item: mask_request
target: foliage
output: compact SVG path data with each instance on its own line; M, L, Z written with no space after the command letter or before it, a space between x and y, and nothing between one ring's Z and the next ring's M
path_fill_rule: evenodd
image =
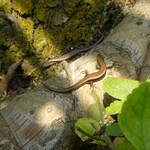
M110 148L113 148L112 142L111 141L107 134L113 134L112 129L110 126L107 130L108 133L104 132L106 131L106 126L104 122L103 115L104 111L105 111L103 106L99 101L98 97L95 91L94 92L93 90L92 95L95 100L95 104L92 104L87 111L88 115L91 118L80 118L75 125L75 133L84 141L86 141L93 144L102 145L102 146L109 145Z
M77 135L82 134L81 139L87 140L93 143L101 145L108 145L111 149L122 150L150 150L149 138L150 139L150 111L150 80L143 83L139 83L138 81L134 80L125 79L108 77L108 78L104 80L103 88L108 94L117 99L113 102L109 106L105 108L99 107L99 110L93 109L94 113L93 118L82 118L77 121L76 125L76 131ZM117 115L118 119L118 122L111 124L103 123L106 121L102 119L102 114L105 110L109 115ZM116 146L111 139L111 137L119 137L124 135L124 140ZM100 105L96 99L96 105ZM97 119L97 116L101 116L101 119ZM88 123L89 126L87 126L87 121ZM94 121L90 121L94 119Z
M127 97L127 101L124 102L121 112L118 117L119 124L124 134L131 143L135 146L137 150L148 150L150 149L150 145L149 141L150 137L150 127L149 129L150 123L150 82L145 82L147 83L142 83L139 87L133 90L132 94L131 94Z

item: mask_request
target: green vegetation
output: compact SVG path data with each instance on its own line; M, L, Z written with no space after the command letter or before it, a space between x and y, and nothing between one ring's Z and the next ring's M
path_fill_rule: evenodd
M0 52L1 56L4 59L2 60L6 65L6 69L13 62L20 58L29 59L36 71L31 74L31 78L35 79L35 73L40 79L42 75L43 76L41 67L43 63L53 56L57 56L64 53L68 52L72 46L76 45L80 45L79 43L85 42L93 40L95 35L100 31L102 26L109 17L109 13L107 9L113 5L113 0L99 0L101 1L93 0L76 0L72 1L68 0L61 1L57 0L54 1L50 0L40 0L36 1L28 0L21 0L17 1L13 0L0 0L0 10L13 15L17 20L22 32L22 35L19 35L18 31L14 29L15 24L6 17L1 17L0 24L0 35L0 48L2 52Z
M139 83L138 81L134 80L125 79L108 77L108 78L104 80L103 88L108 94L117 99L111 103L108 107L104 108L97 100L95 106L97 106L97 110L93 108L94 115L88 117L91 118L83 118L79 119L75 125L76 126L75 131L80 138L84 141L88 141L90 143L98 144L102 146L107 145L112 149L119 150L149 150L150 146L149 142L150 136L149 126L150 126L150 88L150 82L149 80L143 83ZM101 112L105 112L109 115L117 115L118 122L112 123L111 124L104 120L102 116L104 114ZM120 137L124 137L122 141L116 145L112 140L112 136L114 140L114 138Z

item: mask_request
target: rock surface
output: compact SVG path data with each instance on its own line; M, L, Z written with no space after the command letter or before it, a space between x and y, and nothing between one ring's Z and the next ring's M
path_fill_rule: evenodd
M0 137L1 141L0 145L2 149L9 149L14 148L15 150L19 149L28 150L42 150L49 149L56 150L79 149L73 129L75 120L85 112L94 101L91 95L91 90L90 85L86 85L70 94L60 94L48 91L44 87L40 86L39 87L10 99L8 99L1 103L0 108L1 109L0 116L0 123L2 132ZM46 81L49 85L59 86L62 85L67 86L66 77L73 83L75 83L85 76L84 75L83 71L87 70L90 73L95 71L96 57L99 52L104 57L108 68L105 78L108 76L119 77L134 79L138 79L140 73L140 80L144 80L150 74L150 59L148 59L150 55L149 47L150 37L150 0L138 0L134 7L130 12L123 20L100 45L98 45L86 54L68 65L67 74L63 71L58 77L52 78ZM94 84L101 100L103 99L104 92L102 88L103 79ZM147 66L142 69L143 66ZM68 77L68 73L71 78Z

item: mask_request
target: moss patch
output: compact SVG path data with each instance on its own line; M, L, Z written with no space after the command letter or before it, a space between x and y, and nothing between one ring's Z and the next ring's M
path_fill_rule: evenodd
M34 26L34 22L33 22L31 17L25 18L23 18L19 16L17 16L18 20L19 23L21 28L26 41L27 42L31 44L33 40L33 36Z
M57 41L56 43L52 35L48 34L49 33L45 30L43 28L40 24L36 29L34 33L34 43L33 41L34 52L37 58L41 59L42 60L44 59L45 61L48 57L49 59L53 51L55 51L56 54L58 50L59 52L59 47L56 45Z
M50 13L50 11L48 7L46 7L45 2L44 0L37 0L39 1L35 4L34 15L33 17L36 23L37 22L38 24L39 21L42 22L46 23L49 17Z
M59 0L54 1L50 0L40 0L36 1L30 0L0 0L0 8L6 12L11 12L16 17L19 24L22 30L23 36L25 38L13 38L16 36L12 32L17 34L14 28L12 28L15 24L7 18L0 18L0 34L3 36L0 36L0 43L8 48L5 52L6 61L10 61L8 60L14 61L21 57L28 59L28 63L31 63L33 67L33 74L31 74L32 77L37 79L38 77L41 78L42 71L40 67L41 67L43 63L53 56L56 56L68 52L70 48L78 43L88 41L93 39L93 35L98 33L100 31L101 27L107 19L108 9L107 11L108 4L110 5L112 1L110 0L72 0L74 1L66 0L61 1Z
M6 12L10 12L11 10L11 4L10 0L0 0L0 10L4 10Z
M18 12L20 12L18 13L22 15L25 14L30 14L31 16L33 5L33 0L13 0L12 3L12 8L16 10Z
M64 12L68 18L68 20L64 23L62 23L62 26L57 26L53 25L53 21L50 25L49 23L49 32L58 40L61 45L62 49L66 48L67 49L73 45L77 43L82 41L86 41L90 39L92 39L93 34L95 34L106 19L106 13L104 12L106 7L107 7L107 2L110 0L106 1L102 0L102 1L93 0L87 1L89 0L86 0L82 2L78 0L74 1L65 0L62 6L64 8Z

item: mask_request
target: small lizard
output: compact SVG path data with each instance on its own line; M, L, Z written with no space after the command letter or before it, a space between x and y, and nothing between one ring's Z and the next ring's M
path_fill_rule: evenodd
M104 39L104 35L102 33L101 36L98 40L97 42L92 45L88 47L79 49L75 49L66 54L62 56L50 59L45 63L43 65L44 68L46 68L53 64L57 62L62 62L60 61L66 60L78 54L79 53L88 51L93 48Z
M70 92L79 88L83 85L90 81L96 80L99 79L105 75L106 71L106 66L105 62L103 58L99 53L97 56L97 61L101 68L98 72L92 73L88 75L85 76L85 77L75 84L67 88L61 89L57 89L50 87L46 84L43 82L42 83L46 89L50 90L51 91L62 93L66 93Z

